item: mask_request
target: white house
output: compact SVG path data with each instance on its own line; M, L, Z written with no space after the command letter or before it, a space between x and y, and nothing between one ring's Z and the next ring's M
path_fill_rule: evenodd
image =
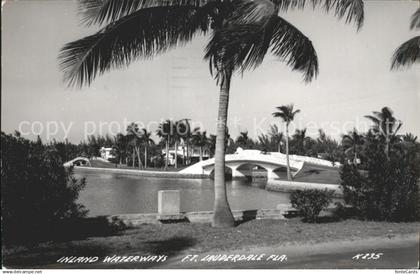
M112 148L108 148L102 147L100 150L101 159L102 158L108 160L112 158L115 158L115 150Z
M189 148L189 158L191 158L194 162L198 161L200 155L199 148L198 148L191 146ZM186 146L180 145L178 147L177 153L178 159L182 159L184 156L187 157L187 150ZM174 147L169 149L168 164L170 165L174 165L175 163L175 151ZM202 153L203 159L206 159L211 158L207 149L204 149ZM164 157L166 154L166 149L162 149L161 153Z

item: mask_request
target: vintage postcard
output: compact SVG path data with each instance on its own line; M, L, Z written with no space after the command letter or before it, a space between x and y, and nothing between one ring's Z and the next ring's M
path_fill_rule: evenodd
M381 269L396 273L418 273L420 212L420 2L415 0L10 0L2 0L1 179L2 273L39 273L51 271L98 269L280 269L284 270L299 269Z

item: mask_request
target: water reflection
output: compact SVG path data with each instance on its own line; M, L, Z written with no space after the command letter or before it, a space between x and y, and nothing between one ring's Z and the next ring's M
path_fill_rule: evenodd
M76 177L87 177L87 184L85 189L80 193L79 202L86 206L89 211L89 216L131 213L144 213L157 212L157 192L160 190L181 190L181 211L199 211L212 210L214 196L213 189L214 185L212 180L206 179L182 179L160 178L146 178L142 177L109 173L100 173L96 171L82 170L77 170ZM264 190L265 182L261 181L250 182L245 180L234 180L227 183L228 198L232 209L274 209L280 203L289 203L289 193L269 192Z

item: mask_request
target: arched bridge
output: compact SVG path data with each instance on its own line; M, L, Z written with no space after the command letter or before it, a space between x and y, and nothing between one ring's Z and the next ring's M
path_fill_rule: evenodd
M272 152L264 153L258 150L243 150L239 148L235 154L227 154L225 157L225 166L229 167L232 171L232 177L245 177L242 167L247 166L256 166L264 168L267 172L267 179L274 179L279 178L279 175L275 172L281 169L285 169L287 165L286 162L286 155L278 152ZM319 166L332 167L337 166L337 164L326 160L311 157L295 155L289 155L289 161L291 170L293 175L300 171L305 163L308 163ZM214 158L213 158L197 163L178 172L186 174L203 174L210 175L214 169Z
M66 167L75 166L87 166L85 165L91 166L90 160L88 158L82 157L77 157L69 161L64 163L63 165Z

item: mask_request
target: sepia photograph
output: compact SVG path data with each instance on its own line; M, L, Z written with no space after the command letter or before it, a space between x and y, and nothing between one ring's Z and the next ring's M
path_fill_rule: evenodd
M313 272L317 270L354 271L379 270L396 274L417 274L419 269L420 197L420 0L1 0L1 211L2 273L12 274L75 271L129 270L139 272L147 270L264 269Z

